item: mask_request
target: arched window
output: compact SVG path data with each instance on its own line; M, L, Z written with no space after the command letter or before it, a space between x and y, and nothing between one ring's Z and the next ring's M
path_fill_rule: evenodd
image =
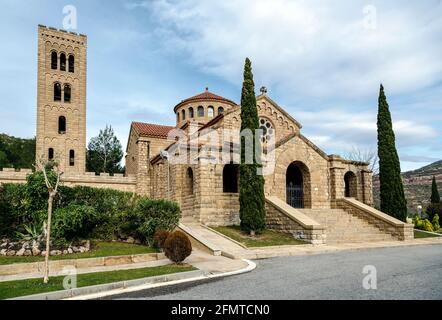
M57 70L58 66L58 56L56 51L53 51L51 54L51 69L53 70Z
M180 114L178 111L176 115L177 115L177 123L181 122L180 121Z
M182 110L182 121L186 120L186 114L185 110Z
M62 71L66 71L66 55L63 53L61 53L60 56L60 70Z
M198 117L204 117L205 112L204 111L204 107L200 106L198 108Z
M75 164L75 152L74 150L70 150L69 155L69 164L70 166L74 166Z
M186 174L186 187L187 195L193 195L194 193L194 189L193 187L194 183L194 179L193 172L192 168L188 168Z
M238 193L238 181L239 165L231 164L226 164L223 170L223 192L226 193Z
M219 107L218 110L218 115L221 114L225 113L224 112L224 108L223 107Z
M66 132L66 118L64 116L60 116L58 120L58 130L59 134L65 134Z
M209 106L208 109L208 117L210 118L214 117L214 108L213 106Z
M76 72L75 71L75 59L73 55L70 55L68 59L68 71L72 73Z
M71 86L67 84L65 84L64 87L64 102L66 103L70 103L71 101Z
M191 108L189 108L189 118L192 118L190 119L194 118L194 110L191 106Z
M48 153L48 160L53 160L54 158L54 150L53 148L49 148Z
M61 101L62 89L60 83L55 83L54 86L54 101Z

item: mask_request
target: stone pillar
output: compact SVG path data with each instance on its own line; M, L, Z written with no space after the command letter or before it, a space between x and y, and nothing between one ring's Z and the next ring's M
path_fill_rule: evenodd
M366 204L370 206L374 205L373 193L373 189L372 180L373 179L372 172L368 170L363 170L362 172L361 170L362 189L363 197L362 201Z
M137 142L138 154L138 161L137 176L136 193L143 196L151 197L150 190L150 175L149 146L149 142L145 140L141 139Z
M333 167L331 168L330 169L330 174L331 196L331 200L334 201L342 198L345 196L344 175L344 168L338 167Z
M208 160L200 158L197 166L195 171L197 172L197 178L198 178L195 190L195 210L199 212L199 220L204 224L209 224L213 219L217 212L215 190L216 190L215 171L215 165L209 162Z

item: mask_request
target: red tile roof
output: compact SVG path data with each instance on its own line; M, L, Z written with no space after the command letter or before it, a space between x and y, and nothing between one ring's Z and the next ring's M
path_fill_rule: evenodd
M176 112L177 108L178 108L184 104L191 103L189 102L204 101L214 101L227 103L233 105L237 105L236 103L231 100L225 98L210 92L207 87L205 92L204 92L189 98L181 101L178 105L175 106L174 111Z
M170 131L176 128L172 126L168 126L153 124L137 122L133 122L132 125L139 135L152 137L161 138L167 138Z

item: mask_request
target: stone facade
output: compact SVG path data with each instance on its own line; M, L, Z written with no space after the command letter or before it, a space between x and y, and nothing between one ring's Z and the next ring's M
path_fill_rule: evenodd
M206 91L201 94L182 101L173 109L177 115L176 130L180 129L186 143L182 144L174 138L163 136L160 140L156 136L155 125L145 124L148 132L154 131L155 135L137 133L136 128L132 124L127 153L130 173L138 176L137 184L139 192L153 198L174 200L181 205L184 219L192 219L208 225L231 225L239 223L239 197L238 190L226 190L226 179L238 180L238 172L231 178L225 176L226 166L231 166L230 161L238 158L234 151L239 149L239 133L241 125L241 110L239 105L231 105L230 101ZM257 97L258 114L262 125L267 127L268 138L275 143L274 148L265 149L264 166L268 169L265 175L265 197L276 197L286 202L291 202L287 199L288 171L289 167L297 168L301 174L294 183L301 189L302 199L299 208L322 209L330 209L334 201L346 196L351 196L368 205L372 205L371 182L371 174L366 163L345 160L338 156L326 154L300 133L303 126L279 106L266 93ZM194 118L188 119L189 108L212 106L221 106L223 111L209 118L205 117L198 118L194 112ZM229 144L233 152L226 161L218 151ZM167 151L169 160L159 154L160 150ZM181 112L186 111L187 119L183 121Z
M44 159L53 158L59 161L62 169L65 173L81 174L85 172L86 128L86 85L87 63L87 36L40 26L38 30L38 70L36 154L37 159Z
M174 107L176 126L170 126L135 122L131 124L126 153L126 174L111 176L104 174L100 176L85 172L86 128L86 104L87 40L86 36L39 26L37 126L37 158L58 158L65 173L61 181L68 186L81 185L132 192L152 198L173 200L181 206L184 221L198 222L208 225L239 225L239 155L241 119L241 107L232 101L212 93L207 89L202 93L182 101ZM328 155L302 134L302 125L267 95L264 89L257 99L257 107L261 129L262 154L267 216L267 225L271 228L292 234L314 244L325 243L327 238L327 221L335 223L334 229L344 221L354 221L359 230L370 232L373 239L382 238L384 233L402 241L412 238L412 228L373 209L372 176L367 163L346 160L336 155ZM0 183L24 183L30 170L18 171L6 169L0 172ZM345 240L361 240L356 229ZM314 218L324 221L321 226Z

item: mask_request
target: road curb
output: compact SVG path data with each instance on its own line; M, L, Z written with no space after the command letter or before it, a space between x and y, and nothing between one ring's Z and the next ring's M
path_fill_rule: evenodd
M245 259L240 259L247 263L247 267L234 271L217 274L212 274L199 270L200 274L199 276L187 277L183 279L173 280L165 282L147 284L135 286L124 288L118 288L96 293L67 298L64 300L87 300L103 298L104 297L117 295L149 289L162 287L185 283L194 282L211 279L221 278L233 276L250 272L256 269L256 264L252 261Z
M199 277L204 275L204 272L200 270L192 271L179 273L169 274L145 278L118 282L86 287L60 291L51 292L33 295L14 298L7 300L59 300L75 298L75 297L95 294L115 290L123 290L127 288L173 282L185 279Z

